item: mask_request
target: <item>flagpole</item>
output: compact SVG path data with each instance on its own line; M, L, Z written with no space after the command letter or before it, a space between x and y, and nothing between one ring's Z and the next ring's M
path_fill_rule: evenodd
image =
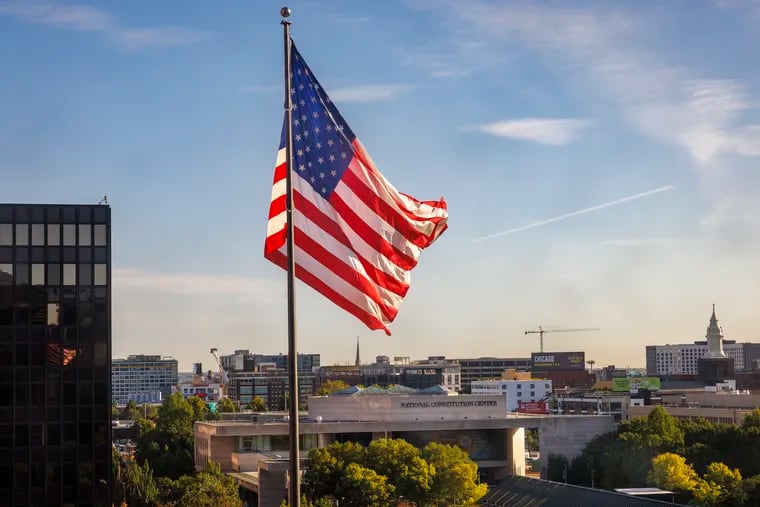
M291 56L290 23L287 19L291 13L291 8L283 7L280 11L284 31L285 87L285 100L284 105L286 121L286 175L286 179L287 262L288 352L289 406L289 462L290 467L289 488L289 507L300 507L300 478L299 415L298 406L299 398L297 345L295 323L295 272L292 176L292 107L291 84Z

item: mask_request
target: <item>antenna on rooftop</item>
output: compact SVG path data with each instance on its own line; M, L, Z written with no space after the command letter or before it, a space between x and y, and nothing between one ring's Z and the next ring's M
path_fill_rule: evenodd
M100 200L98 204L101 205L108 205L108 196L106 195L105 194L101 200Z

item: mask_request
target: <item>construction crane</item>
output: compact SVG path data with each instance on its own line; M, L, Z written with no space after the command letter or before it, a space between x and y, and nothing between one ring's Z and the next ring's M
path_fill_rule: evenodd
M566 329L543 329L542 326L538 326L538 330L526 330L524 335L533 334L540 334L540 352L544 353L544 334L548 333L565 332L571 332L594 331L599 331L599 328L588 328Z
M225 398L226 387L229 382L229 378L225 370L222 365L219 357L217 353L218 348L211 348L210 351L211 354L214 358L218 366L221 379L222 383L220 391L220 398Z

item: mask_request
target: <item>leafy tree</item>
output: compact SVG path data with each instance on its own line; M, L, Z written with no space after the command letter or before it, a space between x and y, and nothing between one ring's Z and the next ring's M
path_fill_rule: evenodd
M193 431L194 414L193 409L189 403L181 393L174 393L165 399L158 411L158 418L156 424L158 431L166 435L184 438L188 437L192 439Z
M655 457L652 461L652 469L648 476L649 483L660 488L681 492L690 492L696 487L699 481L698 475L682 456L671 453L664 453Z
M122 418L129 420L137 420L142 414L142 412L134 400L129 400L124 409L122 413Z
M118 420L120 417L120 411L117 406L117 402L114 400L112 403L112 408L111 419L114 420Z
M366 465L382 475L386 476L395 489L396 494L416 503L420 504L427 495L432 485L435 469L421 457L419 450L409 443L402 439L378 439L371 442L366 450Z
M742 422L741 427L746 430L755 428L760 430L760 408L756 408L753 412L745 416Z
M154 404L147 404L143 406L144 412L144 418L155 421L158 416L158 407Z
M172 492L176 499L172 505L186 507L242 507L242 502L238 494L238 487L234 480L222 473L219 465L211 461L204 469L193 475L185 475L175 482Z
M207 415L209 411L208 406L202 399L196 396L192 396L187 400L193 412L193 419L196 421L205 420Z
M658 453L664 453L668 452L677 453L683 451L684 439L684 434L676 419L667 412L663 406L656 406L646 418L638 418L622 423L619 430L619 437L624 440L632 440L637 442L642 446Z
M236 412L236 407L234 402L228 397L225 397L220 399L216 406L218 412L223 413L229 413Z
M717 499L718 503L708 505L735 506L739 506L743 505L747 497L747 495L743 487L743 482L741 474L738 469L731 469L723 463L717 462L708 465L703 481L708 483L712 489L719 491Z
M156 506L160 505L160 493L149 464L146 461L142 466L133 461L127 461L123 471L122 480L124 491L124 495L123 499L126 504L132 506Z
M193 463L193 424L194 418L193 409L180 393L176 393L165 399L158 411L158 418L153 428L149 421L139 422L141 426L136 455L139 463L148 462L153 470L156 477L177 478L184 474L192 473L194 468Z
M341 380L325 380L320 386L317 391L317 396L323 396L328 395L333 393L350 387L347 383Z
M388 483L387 477L379 474L373 470L362 466L356 463L352 463L347 466L340 479L336 491L336 495L340 500L340 505L355 507L364 507L368 505L383 507L395 505L391 500L394 495L394 486Z
M261 397L255 396L251 401L249 405L249 409L255 412L262 412L267 410L266 404Z
M547 457L546 474L546 479L552 481L561 482L565 482L565 475L569 467L568 459L564 456L551 454Z
M339 481L343 472L349 464L354 463L360 464L364 462L365 449L361 445L354 442L339 443L335 442L327 447L311 449L309 453L309 466L303 477L303 487L306 494L314 499L333 495L337 489Z
M441 444L436 442L430 442L422 451L422 456L431 466L435 471L431 488L427 497L427 501L435 505L442 505L452 500L457 504L474 504L488 492L488 485L478 483L478 468L476 463L470 459L467 453L457 446Z
M539 445L538 428L525 428L525 444L526 450L531 451L539 451Z

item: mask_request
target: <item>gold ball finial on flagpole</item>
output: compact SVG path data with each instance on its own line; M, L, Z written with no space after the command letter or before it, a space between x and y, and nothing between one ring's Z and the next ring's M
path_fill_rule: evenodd
M281 8L280 13L283 18L288 18L291 14L292 12L290 8L286 6Z

